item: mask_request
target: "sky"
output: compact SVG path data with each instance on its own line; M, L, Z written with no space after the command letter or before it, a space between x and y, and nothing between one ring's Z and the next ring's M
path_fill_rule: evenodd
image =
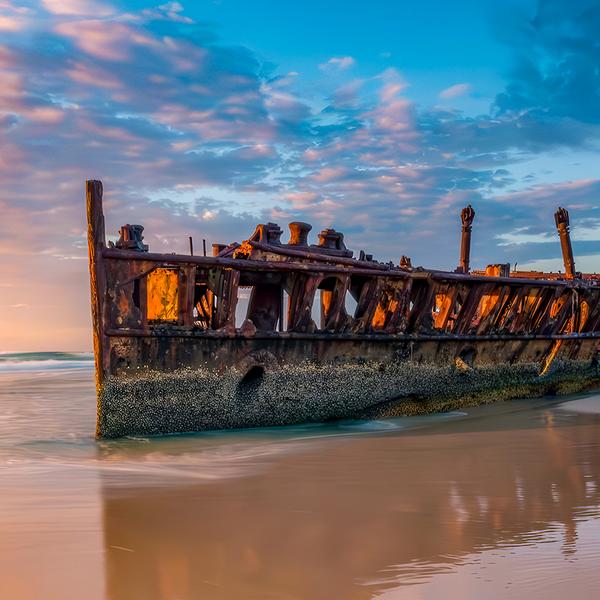
M458 262L461 208L470 202L476 210L471 258L474 268L505 261L523 268L561 269L560 250L552 214L559 204L570 210L577 268L600 272L600 42L600 1L556 0L535 2L342 0L290 2L227 0L156 3L138 1L62 0L19 2L0 0L0 350L90 350L91 337L84 187L86 178L104 181L107 235L114 240L122 223L141 223L151 251L187 253L188 235L211 242L243 241L259 222L276 221L285 231L290 220L313 223L312 242L323 227L344 231L346 244L357 253L362 249L387 262L408 254L415 265L453 270Z

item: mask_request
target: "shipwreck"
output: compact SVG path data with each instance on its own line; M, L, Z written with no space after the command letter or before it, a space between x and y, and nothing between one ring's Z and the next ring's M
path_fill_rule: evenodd
M274 223L260 224L245 242L212 245L212 256L194 255L190 238L190 255L152 253L144 243L142 225L124 224L115 243L106 243L101 181L88 181L86 191L93 328L97 392L97 435L103 437L281 425L347 418L367 418L427 413L498 400L574 391L600 383L598 356L600 333L600 276L577 273L570 240L568 211L560 208L555 215L564 261L565 272L551 273L514 271L508 264L493 264L478 272L470 269L470 240L475 211L469 206L461 212L462 232L459 266L452 272L414 267L404 255L397 264L380 262L362 251L357 258L346 246L343 234L330 228L319 232L317 244L309 244L310 224L291 222L288 243L282 241L283 230Z

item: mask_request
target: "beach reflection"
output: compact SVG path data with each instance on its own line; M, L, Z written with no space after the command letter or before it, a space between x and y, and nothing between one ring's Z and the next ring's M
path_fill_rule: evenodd
M99 451L102 462L144 461L144 455L152 452L176 471L162 475L101 470L101 479L107 597L115 600L217 598L318 598L429 597L423 592L440 576L460 575L467 584L460 597L479 597L464 591L482 575L473 564L492 553L499 558L495 579L520 584L520 597L534 598L544 586L543 598L562 598L566 567L581 554L577 586L592 590L600 581L593 566L600 557L600 542L579 544L578 535L583 524L596 523L600 502L600 419L594 401L591 410L581 411L576 402L570 406L539 402L473 409L469 418L443 421L421 429L278 440L266 437L213 438L214 443L200 442L201 437L171 439L162 445L106 445ZM204 478L197 464L215 464L215 456L231 470ZM504 591L490 579L485 597L506 597ZM198 444L204 444L209 459L204 463ZM234 460L226 453L237 447ZM559 549L551 557L545 549Z

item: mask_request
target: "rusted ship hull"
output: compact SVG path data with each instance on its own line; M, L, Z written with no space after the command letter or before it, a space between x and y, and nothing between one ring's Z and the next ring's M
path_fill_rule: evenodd
M598 382L594 341L587 341L578 348L574 359L556 360L551 371L540 377L541 363L538 357L548 348L548 341L540 340L510 344L491 340L468 343L468 350L482 357L466 369L457 367L454 358L464 350L466 343L461 341L337 341L314 340L266 342L259 340L183 340L179 338L161 338L141 344L137 338L114 338L121 355L140 357L140 363L154 368L129 369L106 379L101 388L98 433L102 437L280 425L336 419L418 414L445 410L478 403L583 389ZM521 355L515 362L509 355L514 351ZM221 369L210 368L216 357ZM156 360L166 354L167 360Z
M322 233L320 246L306 246L307 225L294 223L290 243L281 245L277 226L261 226L244 244L218 248L214 257L150 254L141 241L141 227L123 229L117 247L105 246L100 182L88 182L88 215L98 401L97 435L105 437L277 425L338 419L423 413L496 400L581 389L599 383L598 346L600 323L600 288L594 280L509 277L500 269L491 268L487 274L468 275L468 248L464 248L459 273L413 270L408 262L402 267L349 257L340 235L330 229ZM238 297L241 289L249 291L248 304L240 318ZM318 303L320 325L313 306Z

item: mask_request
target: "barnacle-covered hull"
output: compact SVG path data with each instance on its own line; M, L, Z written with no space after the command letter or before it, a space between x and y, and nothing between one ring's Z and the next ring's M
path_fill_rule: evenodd
M98 401L97 434L104 437L276 425L353 418L424 413L495 400L575 390L597 384L600 378L597 362L600 321L600 287L593 278L517 277L498 264L479 274L469 274L469 249L464 243L470 236L473 209L463 214L463 242L457 273L413 269L405 256L400 266L378 263L362 253L357 261L345 247L342 235L330 229L321 232L319 246L307 246L308 224L292 223L290 243L280 243L281 230L273 224L259 226L254 235L240 245L218 246L213 257L151 254L141 241L141 226L124 226L117 247L105 247L100 182L88 182L88 215Z
M188 364L184 357L174 370L149 359L144 363L153 366L126 370L106 378L101 387L98 432L102 437L280 425L338 419L421 414L506 399L580 390L600 382L595 359L595 342L587 341L573 358L555 360L551 370L540 377L541 363L534 357L548 345L541 341L527 343L526 354L512 363L501 343L494 341L470 343L467 351L489 356L490 360L480 359L473 366L457 367L455 359L467 345L458 341L396 342L306 341L285 353L284 344L214 340L203 340L195 359ZM162 353L167 347L196 345L175 339L155 345ZM211 368L212 357L224 351L230 352L229 359L220 361L220 369ZM119 348L124 352L138 352L126 340ZM336 347L329 353L323 346ZM174 357L183 354L173 350ZM187 347L185 358L191 356Z

